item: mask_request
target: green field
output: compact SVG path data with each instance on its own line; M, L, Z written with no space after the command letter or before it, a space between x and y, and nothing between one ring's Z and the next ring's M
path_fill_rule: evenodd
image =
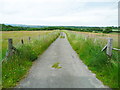
M112 31L120 31L117 29L112 29Z

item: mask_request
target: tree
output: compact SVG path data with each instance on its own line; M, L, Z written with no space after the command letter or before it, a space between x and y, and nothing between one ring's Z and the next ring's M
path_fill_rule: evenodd
M103 29L103 33L108 33L112 32L112 27L105 27L107 28Z

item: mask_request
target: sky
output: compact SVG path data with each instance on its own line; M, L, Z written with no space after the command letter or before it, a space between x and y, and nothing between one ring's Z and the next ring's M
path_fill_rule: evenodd
M118 1L120 0L0 0L0 23L9 24L18 24L35 25L39 25L56 26L118 26Z

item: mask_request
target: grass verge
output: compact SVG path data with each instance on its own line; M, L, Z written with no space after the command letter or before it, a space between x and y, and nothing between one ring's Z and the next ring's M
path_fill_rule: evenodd
M79 34L67 31L66 31L68 38L69 41L73 48L78 54L79 56L82 60L88 67L92 72L96 74L96 77L102 81L103 83L111 88L116 88L120 87L118 85L120 82L118 82L118 70L120 70L120 68L118 66L118 62L120 62L120 60L118 58L118 53L117 51L113 51L113 53L112 58L110 58L104 53L106 52L101 52L101 50L103 47L99 42L100 40L95 43L94 44L94 40L91 38L87 38L85 41L85 38Z
M57 40L55 39L59 36L59 32L54 32L47 34L43 36L43 37L38 40L34 40L33 42L26 44L22 45L17 48L18 52L14 55L13 56L8 58L8 59L3 61L2 66L2 88L8 88L16 86L17 82L19 82L26 74L31 66L32 66L32 61L36 60L39 55L43 53L54 40Z

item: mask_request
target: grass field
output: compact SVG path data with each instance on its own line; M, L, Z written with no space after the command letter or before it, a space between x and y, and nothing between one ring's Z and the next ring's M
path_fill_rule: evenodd
M102 48L107 44L107 38L109 37L113 38L113 47L119 48L118 47L118 35L106 34L94 33L82 32L66 31L68 38L69 41L73 48L78 54L79 56L82 60L88 67L92 72L96 73L96 77L100 79L105 85L107 85L112 88L118 88L118 70L120 70L120 68L118 66L118 62L120 62L120 60L118 58L118 51L113 51L113 53L112 58L109 58L106 54L105 52L101 52Z
M7 88L15 86L17 83L18 82L24 77L31 66L32 65L32 61L36 60L38 56L42 54L48 47L59 35L59 31L45 31L47 32L41 31L22 31L18 32L15 31L11 32L3 32L3 39L2 43L3 49L2 47L3 54L2 54L4 58L5 54L5 53L7 49L7 39L9 38L13 38L14 42L13 42L15 47L17 48L17 52L13 56L8 58L3 61L2 66L2 86L3 88ZM25 43L23 46L20 42L21 38L24 38ZM28 37L30 36L31 38L31 42L28 42ZM39 36L40 34L40 38Z
M115 48L119 48L118 45L118 39L119 41L118 37L118 33L116 33L112 34L114 33L107 34L103 33L99 33L85 32L81 32L71 31L73 32L79 34L77 33L81 34L81 36L85 37L86 36L91 37L89 38L95 39L99 41L99 40L103 42L100 43L103 43L103 47L105 43L106 44L107 43L107 39L110 38L114 39L113 40L113 47Z
M24 43L28 43L29 42L28 38L31 37L31 41L34 42L32 41L37 40L41 37L38 36L41 36L42 38L42 36L52 32L53 31L6 31L8 32L4 31L3 31L1 35L2 35L2 40L0 40L1 43L2 41L2 52L0 50L0 55L2 53L2 57L0 57L0 60L4 58L5 57L8 45L8 38L12 38L13 40L13 44L15 47L19 47L20 44L21 46L21 39L25 40L24 41Z

